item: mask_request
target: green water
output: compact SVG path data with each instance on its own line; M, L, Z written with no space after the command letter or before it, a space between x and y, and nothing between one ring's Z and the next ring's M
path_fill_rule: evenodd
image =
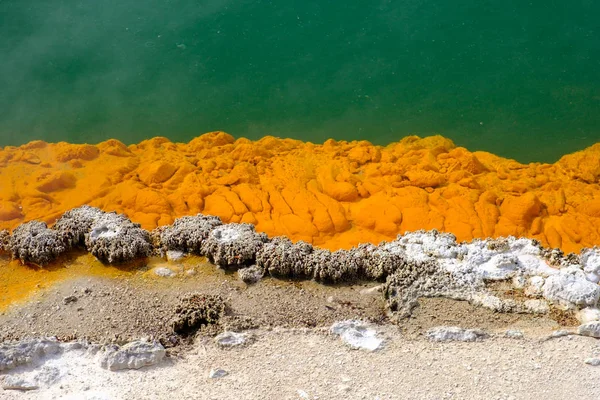
M95 143L113 136L129 144L158 135L185 142L203 132L219 130L254 139L268 134L319 142L331 137L338 139L366 139L382 145L411 134L424 135L439 133L472 150L485 150L523 161L555 161L560 155L600 142L600 1L455 0L359 1L133 0L0 0L0 146L21 144L34 139Z

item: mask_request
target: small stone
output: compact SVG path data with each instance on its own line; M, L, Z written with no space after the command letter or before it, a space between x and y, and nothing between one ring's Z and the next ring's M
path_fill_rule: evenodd
M341 339L353 349L362 349L370 351L375 351L380 347L383 342L383 340L377 337L375 330L371 329L368 325L360 321L352 320L335 322L329 330L334 334L339 335Z
M505 337L507 338L518 339L522 339L524 336L522 331L518 330L507 330L505 333Z
M600 358L588 358L584 360L585 364L587 364L593 366L600 366Z
M158 276L165 277L172 277L176 275L176 273L170 269L165 267L159 267L154 269L154 273Z
M242 268L237 270L238 276L241 280L247 284L251 284L256 283L261 280L264 275L264 271L256 265L252 265L251 267Z
M246 343L248 339L248 335L243 333L238 333L231 331L226 331L214 337L215 342L219 345L223 347L232 347L242 345Z
M449 341L472 342L485 338L487 335L483 331L476 329L466 329L458 327L439 326L431 329L427 331L427 336L430 341L442 342Z
M76 302L77 301L77 297L73 295L72 295L64 298L63 301L65 305Z
M578 331L579 335L586 336L588 336L596 338L600 338L600 321L593 321L595 322L590 322L583 324L579 326Z
M224 377L228 375L228 372L222 369L211 369L210 373L209 374L209 378L214 379L216 379Z
M148 342L144 340L138 340L129 343L121 347L117 346L111 346L102 356L100 361L102 367L113 371L125 369L138 369L143 367L158 364L165 356L166 352L163 346L157 342Z
M2 385L3 390L15 390L26 391L35 390L39 388L36 384L30 382L18 377L6 376Z

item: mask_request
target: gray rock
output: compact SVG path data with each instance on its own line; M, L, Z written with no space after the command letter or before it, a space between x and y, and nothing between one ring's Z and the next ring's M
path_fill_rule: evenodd
M545 281L543 288L543 294L546 299L556 301L571 303L580 306L596 306L600 297L600 287L598 284L588 281L583 272L574 268L567 268L554 275L548 277Z
M111 263L125 262L139 258L146 257L150 255L152 251L152 246L149 233L141 228L139 224L134 224L123 215L112 213L105 213L93 221L90 232L85 236L85 242L87 250L101 261Z
M85 247L85 235L89 233L95 220L105 214L101 209L85 205L66 212L58 219L53 227L53 229L57 231L68 248L79 247Z
M588 336L596 338L600 338L600 321L592 321L594 322L590 322L580 325L578 328L578 334L584 336Z
M524 336L522 331L518 330L507 330L505 333L505 337L507 338L518 339L522 339Z
M77 302L77 297L73 295L71 295L64 298L63 299L63 303L66 305L72 303Z
M209 373L209 378L214 379L216 379L224 377L228 375L228 372L222 369L211 369Z
M587 364L593 366L600 366L600 358L588 358L584 360L585 364Z
M57 258L61 254L68 250L59 234L55 231L48 228L46 223L38 221L33 221L23 224L16 228L10 238L10 248L13 258L19 259L24 263L31 263L39 265L45 265Z
M427 331L427 336L430 341L441 342L454 341L467 342L471 342L483 339L487 336L483 331L476 329L466 329L457 327L440 326L431 329Z
M163 251L179 251L195 253L202 255L202 245L207 238L211 231L222 224L221 218L214 216L207 216L199 214L195 216L187 216L176 219L171 226L163 227L159 228L155 231L155 235L158 236L159 246Z
M54 338L38 338L12 342L7 342L0 344L0 372L12 369L18 366L28 364L37 364L40 360L49 355L56 354L61 350L59 342Z
M268 240L267 234L255 232L254 226L250 224L233 224L222 225L215 228L211 231L202 246L202 253L208 257L210 261L217 265L224 267L233 267L248 266L254 264L258 252Z
M215 341L219 346L224 347L230 347L239 346L247 343L249 338L248 334L242 333L238 333L230 331L225 331L215 337Z
M244 268L238 269L237 274L240 279L247 284L252 284L257 282L261 280L264 275L264 270L253 264L252 266Z
M361 349L369 351L375 351L382 345L383 339L377 337L376 331L363 322L354 320L335 322L329 330L334 334L339 335L342 341L354 349Z
M29 391L38 389L39 387L38 385L25 379L19 377L13 376L6 376L3 381L2 388L5 390L10 390Z
M138 340L129 343L121 347L115 345L108 348L102 356L100 362L102 367L114 371L126 369L136 369L157 364L165 357L165 349L159 342L149 342L142 340Z
M154 274L158 276L165 277L172 277L176 276L176 273L170 269L165 267L158 267L154 269Z

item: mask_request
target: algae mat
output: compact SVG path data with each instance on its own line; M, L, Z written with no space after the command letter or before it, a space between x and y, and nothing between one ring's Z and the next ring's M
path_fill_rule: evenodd
M600 143L562 158L555 164L534 163L525 165L484 152L471 152L440 136L421 138L413 136L383 147L363 142L328 141L320 145L288 139L265 137L257 141L237 139L223 132L211 132L186 143L174 143L159 137L128 146L114 139L96 145L34 142L18 147L5 147L0 152L0 228L13 228L26 221L37 219L52 223L65 211L85 204L124 214L147 229L172 223L176 217L200 213L219 216L225 222L249 222L270 236L283 236L331 249L347 248L365 242L375 243L395 238L396 234L423 229L450 232L462 240L513 235L537 239L544 245L570 252L600 244L600 188L597 183L600 176Z

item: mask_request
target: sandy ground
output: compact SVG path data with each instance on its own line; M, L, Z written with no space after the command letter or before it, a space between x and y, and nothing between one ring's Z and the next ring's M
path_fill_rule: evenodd
M462 302L445 299L423 299L412 317L395 325L386 316L383 298L375 283L339 286L327 286L308 281L295 282L270 279L248 286L234 276L199 259L189 259L169 266L178 273L175 277L156 277L151 266L124 279L78 276L42 290L25 303L17 304L0 314L0 341L50 335L67 340L84 337L95 343L122 342L149 336L168 342L173 336L170 322L180 296L190 293L218 294L226 300L227 312L220 324L168 349L168 357L158 366L118 372L102 369L97 362L86 356L47 361L68 367L68 372L56 385L28 392L0 391L0 399L399 399L529 399L600 398L600 368L585 364L584 359L600 356L600 340L575 335L545 340L556 329L573 330L572 320L563 316L538 316L494 313ZM332 323L348 319L358 319L369 322L385 340L384 345L374 352L351 349L328 330ZM484 329L492 337L473 343L436 343L428 341L424 335L427 329L442 325ZM215 344L212 336L225 329L249 331L255 340L245 346L225 350ZM521 339L504 338L506 329L519 329L525 336ZM228 374L221 378L209 378L210 369L224 369Z
M407 340L394 327L386 326L378 330L386 339L384 347L374 352L349 349L339 338L319 329L254 331L255 341L244 348L221 349L208 338L201 339L183 356L165 361L160 366L122 372L113 372L72 363L72 373L60 386L56 385L51 389L19 393L8 391L0 392L0 398L8 400L25 399L297 399L564 399L597 399L600 395L600 368L586 365L584 359L600 352L600 342L591 338L572 336L543 341L534 338L516 339L495 338L473 343L432 343L425 340ZM219 368L229 372L225 377L209 379L209 370Z

